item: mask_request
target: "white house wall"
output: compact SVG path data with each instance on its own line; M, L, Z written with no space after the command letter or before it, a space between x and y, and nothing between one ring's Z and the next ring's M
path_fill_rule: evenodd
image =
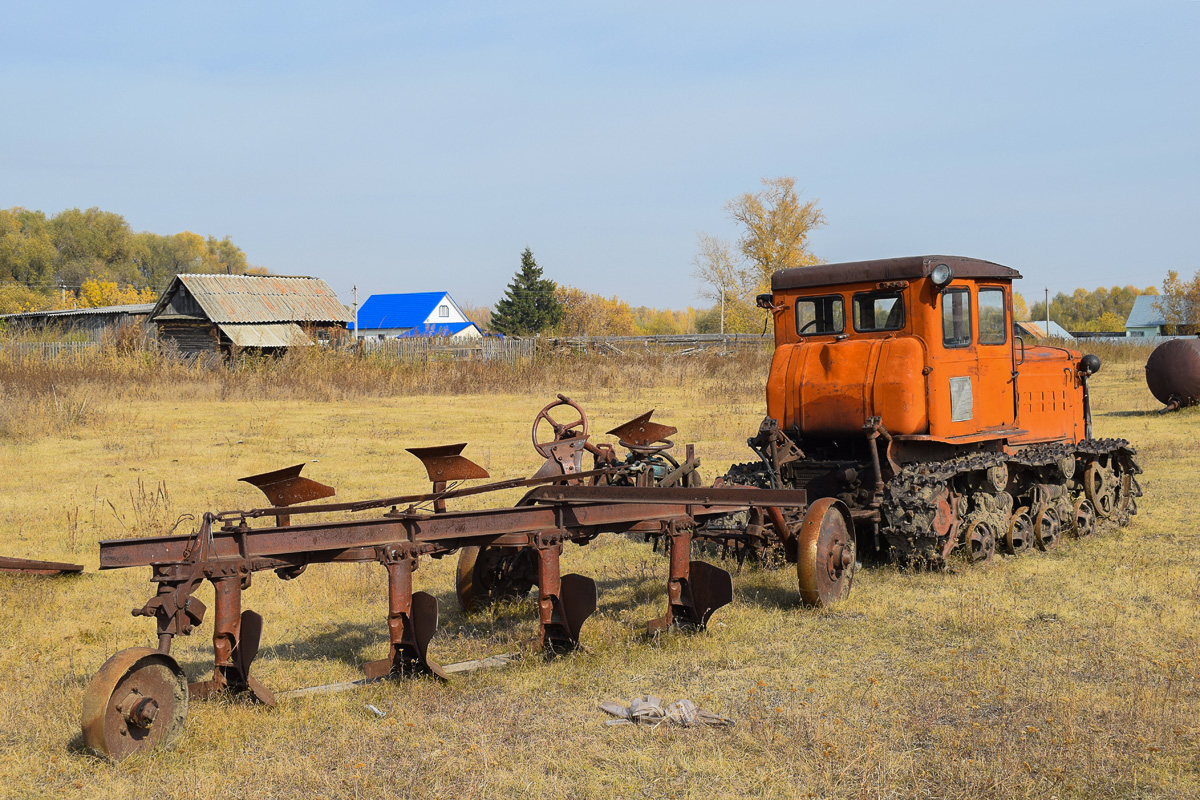
M424 321L426 325L451 324L469 322L468 318L463 314L447 293L433 308L430 314ZM447 306L447 316L439 316L439 310L442 305Z

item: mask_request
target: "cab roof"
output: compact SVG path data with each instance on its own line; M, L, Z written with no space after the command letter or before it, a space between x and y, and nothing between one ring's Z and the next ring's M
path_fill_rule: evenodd
M988 261L956 256L927 255L829 264L779 270L772 275L771 291L861 283L924 278L938 265L944 263L950 265L956 278L976 278L1011 280L1022 278L1017 270Z

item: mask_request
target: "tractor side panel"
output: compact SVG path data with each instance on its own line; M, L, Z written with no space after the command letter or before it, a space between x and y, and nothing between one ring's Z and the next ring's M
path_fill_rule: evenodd
M881 417L884 425L888 431L904 435L927 433L929 425L926 380L923 372L926 360L922 342L916 338L905 337L885 340L882 353L873 379L873 402L874 414Z
M1077 352L1054 348L1031 347L1026 349L1024 362L1018 366L1018 426L1026 432L1014 444L1045 441L1065 441L1074 442L1084 438L1083 390L1074 368L1081 355Z

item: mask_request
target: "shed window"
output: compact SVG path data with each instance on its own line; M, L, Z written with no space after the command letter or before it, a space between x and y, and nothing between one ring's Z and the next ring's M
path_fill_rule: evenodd
M449 317L449 312L448 305L443 304L439 305L438 314L439 317Z
M949 348L970 346L971 342L971 319L969 290L965 288L945 290L941 295L943 326L943 345Z
M1005 291L1001 288L981 288L978 293L979 337L980 344L989 345L1002 345L1006 343L1008 331L1005 306Z
M905 323L903 302L900 291L857 293L853 299L854 326L857 331L864 332L889 331L902 329Z
M802 335L837 334L844 330L844 311L842 296L827 296L829 297L803 298L797 300L795 309L796 327L798 333Z

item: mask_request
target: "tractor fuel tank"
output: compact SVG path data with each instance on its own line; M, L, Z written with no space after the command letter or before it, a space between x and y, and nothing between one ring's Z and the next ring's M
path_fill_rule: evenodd
M780 422L781 427L798 429L802 435L860 434L868 418L877 415L892 434L927 434L929 425L925 368L925 347L919 338L891 336L789 343L777 345L771 368L767 389L768 414Z

